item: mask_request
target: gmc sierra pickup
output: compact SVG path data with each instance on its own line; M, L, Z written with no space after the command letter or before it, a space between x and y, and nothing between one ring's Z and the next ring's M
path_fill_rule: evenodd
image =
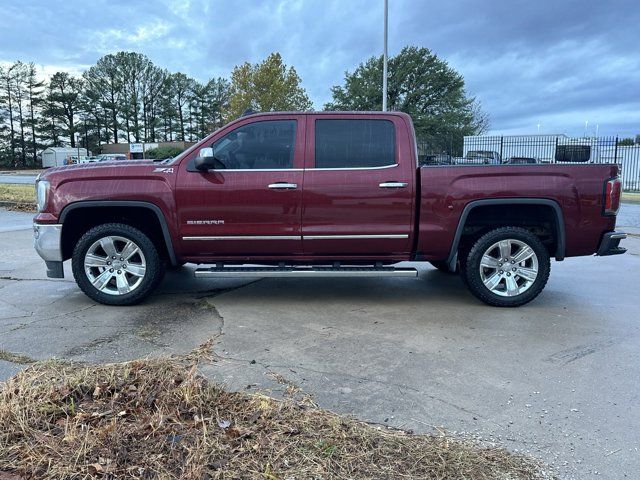
M404 113L322 113L272 113L248 115L229 123L174 159L158 163L149 161L107 162L52 168L37 179L38 214L34 218L35 249L46 262L48 277L63 278L63 261L70 259L76 283L92 300L111 305L130 305L145 299L162 280L165 268L186 263L207 264L195 270L196 277L269 276L319 277L332 276L417 276L417 269L394 266L401 261L429 262L440 270L459 274L472 293L486 304L509 307L522 305L534 299L544 287L550 274L550 259L586 255L612 255L626 252L618 244L626 235L615 231L616 214L621 200L617 164L452 165L419 167L412 119Z

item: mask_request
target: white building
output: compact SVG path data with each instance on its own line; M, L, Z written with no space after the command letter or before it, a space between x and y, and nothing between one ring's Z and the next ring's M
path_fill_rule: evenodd
M87 156L88 154L87 150L84 148L49 147L42 152L42 167L46 168L66 165L70 163L69 161L70 157Z

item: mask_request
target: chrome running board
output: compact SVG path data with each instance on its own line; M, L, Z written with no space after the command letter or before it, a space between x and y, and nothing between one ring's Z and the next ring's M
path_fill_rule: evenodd
M418 271L414 268L376 267L369 266L365 267L351 266L353 267L331 267L297 266L275 267L271 266L259 267L255 266L247 267L242 266L236 267L226 267L197 268L195 272L195 277L200 278L210 278L217 277L221 278L238 277L259 277L263 278L272 277L371 277L418 277Z

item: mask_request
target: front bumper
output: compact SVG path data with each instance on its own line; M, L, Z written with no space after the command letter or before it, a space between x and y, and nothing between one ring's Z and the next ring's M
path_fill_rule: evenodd
M62 224L43 224L33 223L34 239L34 245L35 249L41 258L45 261L47 268L47 276L50 278L64 278L63 263L63 257L61 245Z
M620 247L619 244L621 240L627 238L627 233L617 232L612 232L605 233L596 254L600 256L616 255L626 253L626 248Z

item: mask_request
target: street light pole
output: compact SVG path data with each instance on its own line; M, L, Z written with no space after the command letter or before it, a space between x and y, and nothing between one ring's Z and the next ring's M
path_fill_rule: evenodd
M387 46L388 42L388 0L384 0L384 38L383 61L383 90L382 111L387 111L387 89L388 91L387 78L388 74L387 70L388 56Z

